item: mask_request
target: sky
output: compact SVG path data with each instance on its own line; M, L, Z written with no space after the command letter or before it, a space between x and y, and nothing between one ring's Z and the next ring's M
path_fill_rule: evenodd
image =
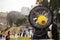
M27 7L30 8L32 6L30 5L35 5L36 4L36 0L0 0L0 12L4 12L15 11L21 11L22 6L23 7Z

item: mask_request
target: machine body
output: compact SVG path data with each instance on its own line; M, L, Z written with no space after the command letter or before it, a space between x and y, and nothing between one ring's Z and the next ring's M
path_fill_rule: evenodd
M51 10L44 6L40 5L39 5L35 7L30 11L30 13L28 17L30 23L34 29L35 31L34 32L33 39L48 39L49 38L47 34L48 31L51 31L52 35L52 39L55 39L53 38L58 39L56 38L58 35L57 28L56 24L53 23L53 12ZM49 29L49 28L52 23L52 30ZM57 34L57 36L53 36L56 35ZM56 33L53 33L54 32Z

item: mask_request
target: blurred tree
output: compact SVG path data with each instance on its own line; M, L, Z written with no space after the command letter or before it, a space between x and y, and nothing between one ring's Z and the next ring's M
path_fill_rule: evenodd
M15 24L17 25L15 26L19 26L25 23L26 21L26 17L22 17L22 18L16 20Z
M21 13L16 11L12 11L8 13L7 16L7 17L8 22L10 26L11 28L13 24L17 19L22 17Z

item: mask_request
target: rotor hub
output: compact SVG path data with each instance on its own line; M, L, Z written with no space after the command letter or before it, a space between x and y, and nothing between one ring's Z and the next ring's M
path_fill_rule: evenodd
M43 26L42 27L46 25L48 21L48 18L43 15L40 15L37 20L39 25Z

